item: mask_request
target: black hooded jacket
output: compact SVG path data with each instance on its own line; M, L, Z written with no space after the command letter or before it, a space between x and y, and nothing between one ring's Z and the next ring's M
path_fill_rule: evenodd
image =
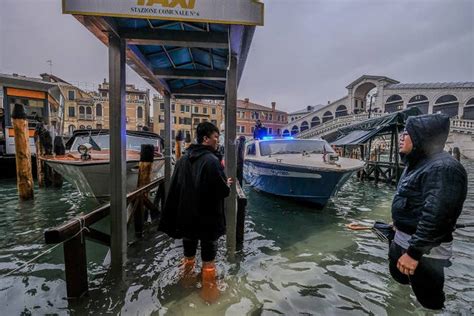
M427 254L433 248L444 242L449 242L453 239L452 235L457 220L461 212L467 192L467 175L463 166L447 153L443 151L444 146L449 133L449 118L440 114L422 115L408 118L405 128L411 138L413 145L413 150L406 156L401 155L407 166L402 175L392 205L392 217L395 227L402 232L412 235L409 241L408 255L418 261L423 254Z
M201 145L191 145L181 159L177 161L171 181L169 191L160 221L159 230L174 238L184 238L206 240L216 240L225 233L225 219L223 203L224 198L228 196L230 192L223 169L218 158L209 146Z

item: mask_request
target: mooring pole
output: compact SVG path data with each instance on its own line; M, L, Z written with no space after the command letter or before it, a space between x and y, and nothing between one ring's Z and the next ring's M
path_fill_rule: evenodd
M112 275L118 278L123 278L123 266L126 262L127 240L127 223L126 200L126 135L125 112L126 108L125 101L125 51L126 45L125 40L113 34L109 34L109 59L110 103L109 111L110 141L110 187L111 197L110 201L111 233L111 261Z
M235 54L231 54L229 67L227 75L226 97L225 110L225 169L227 177L231 177L235 183L236 181L236 166L237 162L236 149L236 119L237 97L237 58ZM225 211L227 226L226 240L228 253L231 259L235 258L236 244L237 205L237 199L236 186L235 184L231 186L231 191L229 196L226 200L226 211Z
M150 183L151 181L152 168L154 159L154 146L150 144L142 144L141 147L138 178L137 189ZM143 199L147 197L145 192L143 196L137 197L138 201L136 209L134 213L135 236L140 239L143 235L143 231L144 223L146 219L144 209L144 204Z
M64 156L65 154L65 146L63 140L61 136L55 136L54 141L54 150L55 156ZM57 188L61 188L63 183L63 179L61 175L57 172L53 170L53 187Z
M37 178L38 186L41 188L45 187L45 168L44 163L40 158L44 156L44 149L43 145L41 141L40 133L42 132L42 129L40 125L38 125L35 130L34 138L35 142L36 154Z
M23 104L15 104L13 110L12 117L14 132L15 151L16 161L17 185L20 200L29 200L34 198L33 186L34 186L31 161L31 155L29 145L29 136L27 116Z
M176 134L175 141L175 155L176 161L181 158L181 143L183 139L182 131L181 130Z

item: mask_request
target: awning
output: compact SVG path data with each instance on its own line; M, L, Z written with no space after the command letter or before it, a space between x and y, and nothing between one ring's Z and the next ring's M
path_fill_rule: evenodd
M416 116L422 114L418 108L414 107L408 109L392 113L384 116L371 119L355 124L340 129L338 138L330 144L337 146L351 146L364 144L374 137L380 135L386 134L390 132L395 128L402 129L405 125L406 119L410 116Z

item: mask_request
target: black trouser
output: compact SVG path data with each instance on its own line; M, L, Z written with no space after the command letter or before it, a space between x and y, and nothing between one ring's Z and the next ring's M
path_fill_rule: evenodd
M397 261L406 251L406 250L394 242L392 242L389 251L389 267L392 277L398 282L402 284L410 284L415 295L422 306L431 309L442 309L444 305L445 297L443 289L444 283L444 267L448 266L449 261L445 260L422 257L419 262L414 274L409 276L401 273L397 267Z
M217 251L217 240L200 240L201 246L201 255L202 261L209 262L207 261L212 261L215 259ZM183 238L183 242L184 254L185 257L194 257L196 254L198 244L198 240L194 240Z

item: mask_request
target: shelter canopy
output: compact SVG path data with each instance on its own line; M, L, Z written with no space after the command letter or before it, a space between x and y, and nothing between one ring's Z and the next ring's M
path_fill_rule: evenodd
M408 117L422 114L420 110L416 107L412 107L407 109L380 117L375 118L359 123L348 126L340 129L338 137L331 145L340 146L345 146L362 145L369 141L371 138L389 133L395 128L399 128L404 126Z
M168 93L177 98L196 99L224 99L230 53L237 55L237 85L240 80L255 29L255 25L263 25L263 3L253 0L227 1L223 0L63 0L63 12L72 14L103 43L108 45L109 33L113 33L126 41L127 64L160 93Z

